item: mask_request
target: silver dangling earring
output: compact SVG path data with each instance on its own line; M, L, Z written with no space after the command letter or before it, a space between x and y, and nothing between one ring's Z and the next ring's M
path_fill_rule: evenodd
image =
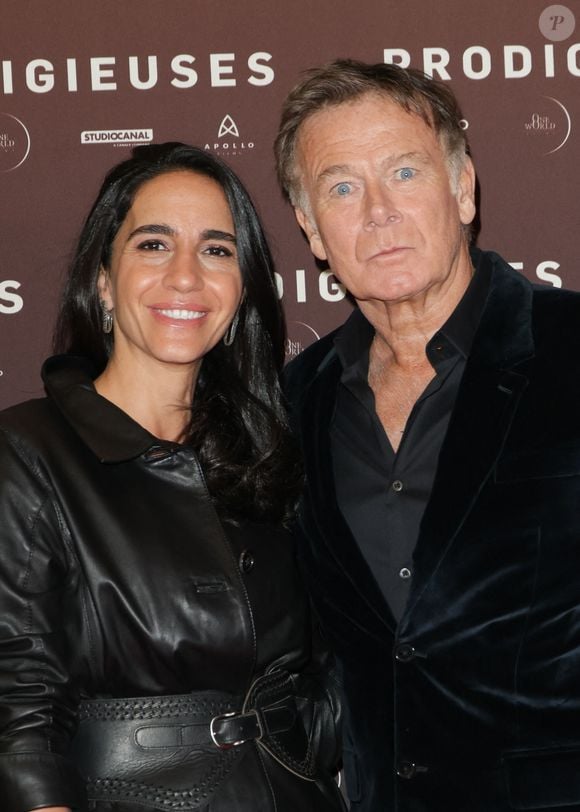
M238 308L223 338L224 345L229 347L233 344L236 334L239 321L240 310Z
M111 334L113 327L113 315L112 310L108 310L104 301L101 300L100 303L102 315L102 329L105 334Z

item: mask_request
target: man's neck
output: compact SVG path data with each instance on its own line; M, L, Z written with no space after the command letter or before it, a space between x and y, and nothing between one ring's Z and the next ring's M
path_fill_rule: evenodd
M431 338L447 321L461 300L472 278L473 270L467 248L457 266L441 284L434 284L412 298L395 301L385 301L372 300L358 301L358 306L365 317L375 329L375 339L373 343L373 354L376 359L388 363L394 363L407 368L423 363L425 359L425 348Z

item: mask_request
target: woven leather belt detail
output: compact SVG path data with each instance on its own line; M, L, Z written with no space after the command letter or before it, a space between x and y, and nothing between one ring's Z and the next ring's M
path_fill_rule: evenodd
M256 680L245 699L216 692L203 692L178 696L88 700L81 703L79 710L80 726L71 748L71 757L86 780L89 799L96 801L139 802L156 809L193 811L207 803L253 740L266 750L287 769L304 779L313 780L315 768L311 747L301 719L304 704L311 701L305 697L296 698L293 678L285 672L275 672ZM306 714L307 725L313 714L312 710Z

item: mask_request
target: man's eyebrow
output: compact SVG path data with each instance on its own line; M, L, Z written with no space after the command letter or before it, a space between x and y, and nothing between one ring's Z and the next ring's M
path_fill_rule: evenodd
M382 163L382 167L389 167L399 165L409 161L414 161L423 164L428 164L431 160L427 153L416 151L410 151L410 152L391 155L384 159ZM354 165L348 164L335 164L326 168L320 173L316 179L317 186L328 180L343 175L345 176L358 174L358 170Z
M327 167L317 176L316 181L317 185L322 184L325 180L333 178L340 175L347 175L351 174L355 171L352 166L345 164L338 164Z
M399 154L392 156L384 162L388 165L395 165L403 163L407 161L416 161L425 164L430 163L431 159L426 152L412 151L405 153Z

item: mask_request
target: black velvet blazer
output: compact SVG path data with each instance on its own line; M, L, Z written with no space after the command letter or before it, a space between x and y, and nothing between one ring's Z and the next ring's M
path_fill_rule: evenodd
M406 611L397 626L336 502L329 432L341 370L330 335L307 350L288 369L288 390L304 451L307 482L300 517L301 557L321 616L338 655L347 708L346 782L355 812L502 812L513 809L580 810L580 294L532 285L494 254L474 251L474 262L493 265L490 291L459 390L415 552L413 584Z

